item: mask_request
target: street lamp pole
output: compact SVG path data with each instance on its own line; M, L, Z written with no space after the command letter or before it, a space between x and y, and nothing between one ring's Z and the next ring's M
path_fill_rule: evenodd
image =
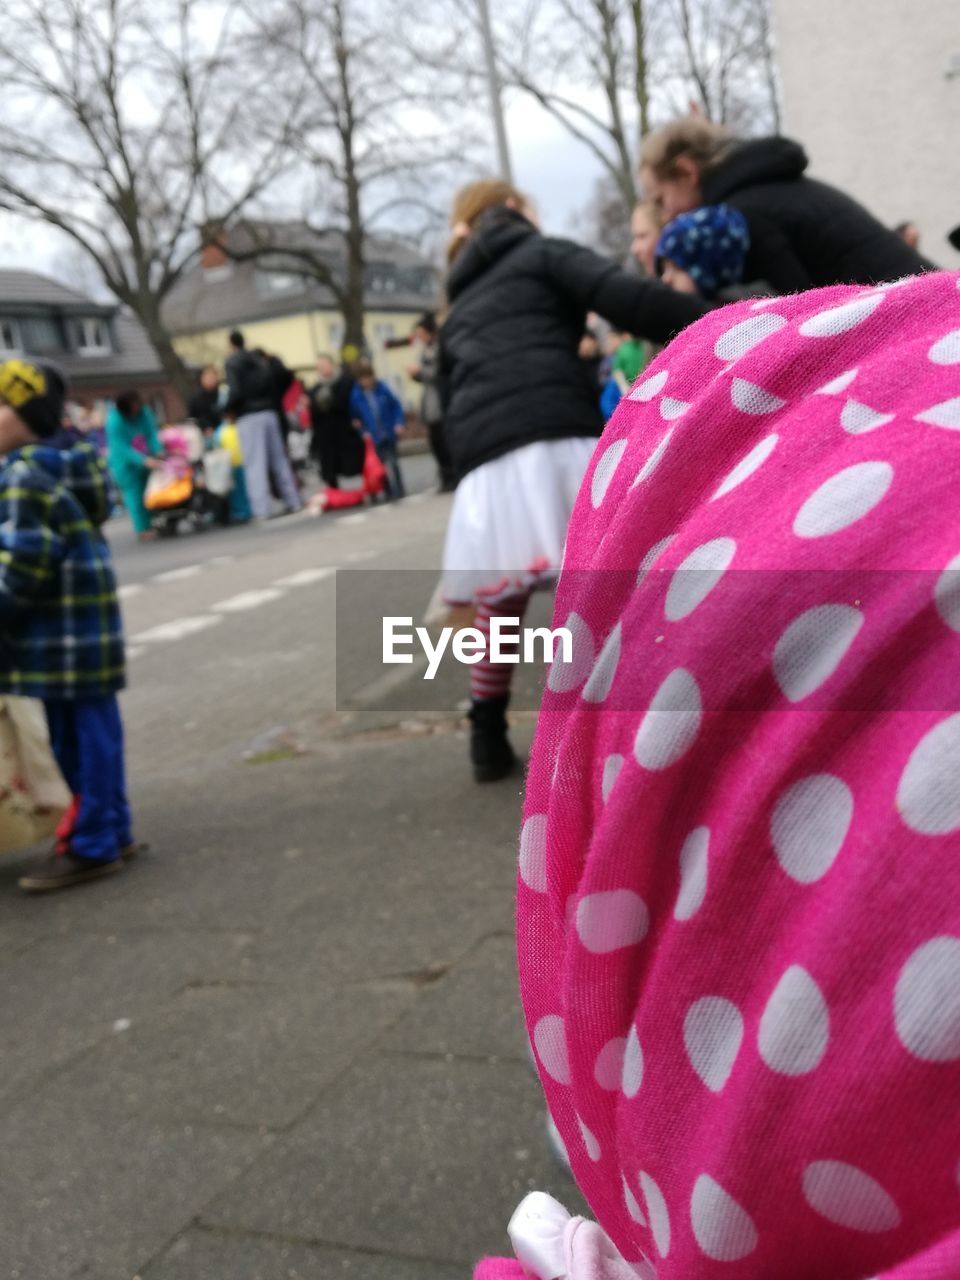
M488 82L488 88L496 139L499 167L502 178L512 184L513 180L510 153L502 102L501 87L497 65L496 54L488 0L477 0Z

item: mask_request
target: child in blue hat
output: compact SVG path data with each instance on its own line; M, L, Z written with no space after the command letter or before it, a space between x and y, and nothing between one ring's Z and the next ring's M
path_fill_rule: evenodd
M740 211L726 204L705 207L677 216L661 232L655 247L659 273L664 282L679 292L695 293L709 300L728 301L744 296L768 292L763 286L744 287L745 270L750 243L747 221Z

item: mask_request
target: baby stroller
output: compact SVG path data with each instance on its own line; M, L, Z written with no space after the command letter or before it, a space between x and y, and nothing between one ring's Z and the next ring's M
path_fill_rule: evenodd
M188 424L164 428L160 433L166 455L162 465L151 473L143 500L160 536L173 536L178 532L181 521L187 520L196 532L215 521L224 524L229 523L229 494L232 487L232 464L227 451L218 449L206 451L203 434L198 427Z

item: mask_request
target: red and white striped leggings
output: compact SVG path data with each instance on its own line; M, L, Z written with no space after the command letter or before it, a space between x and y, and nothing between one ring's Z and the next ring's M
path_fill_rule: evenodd
M530 593L522 593L494 603L483 601L477 605L474 625L486 638L486 650L481 661L471 666L471 697L476 700L487 700L506 696L509 692L516 664L506 663L491 663L489 653L490 622L492 618L499 617L519 619L521 623L530 600ZM519 652L510 645L509 652Z

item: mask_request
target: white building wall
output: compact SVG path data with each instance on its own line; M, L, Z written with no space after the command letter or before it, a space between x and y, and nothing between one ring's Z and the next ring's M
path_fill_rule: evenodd
M800 141L809 152L811 175L841 186L891 226L910 218L920 227L922 252L945 267L960 268L960 255L944 240L947 232L960 224L960 0L774 0L774 19L783 86L784 132Z

